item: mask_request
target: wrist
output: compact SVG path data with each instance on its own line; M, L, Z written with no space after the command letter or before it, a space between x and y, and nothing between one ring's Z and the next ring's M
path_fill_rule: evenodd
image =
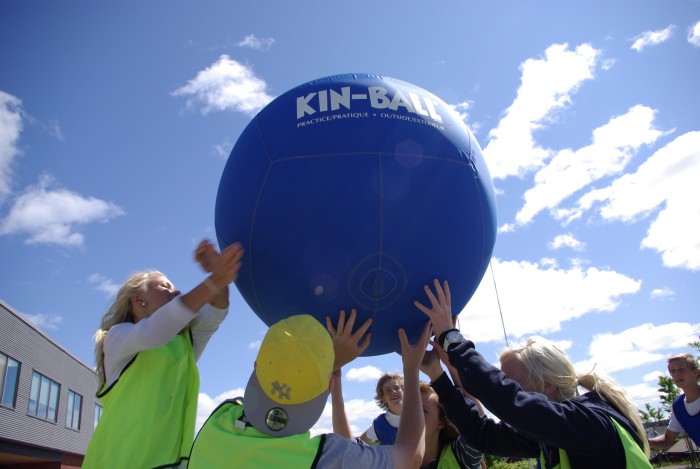
M444 331L438 336L438 345L443 348L447 352L450 345L464 340L464 339L459 330L455 328L451 328Z
M209 289L211 293L215 295L219 293L221 290L221 288L217 286L210 276L206 278L203 282L204 285Z

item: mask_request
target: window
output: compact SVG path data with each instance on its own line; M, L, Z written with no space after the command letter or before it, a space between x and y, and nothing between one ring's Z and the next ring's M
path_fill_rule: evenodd
M96 428L99 420L101 417L103 411L103 407L99 404L95 404L94 421L94 428Z
M19 370L20 367L19 362L0 352L0 405L7 407L15 408Z
M80 427L82 404L82 396L70 390L69 391L68 398L68 402L66 422L66 426L71 429L79 431Z
M60 387L58 383L34 371L32 377L32 381L28 409L27 414L47 421L56 422L58 400Z

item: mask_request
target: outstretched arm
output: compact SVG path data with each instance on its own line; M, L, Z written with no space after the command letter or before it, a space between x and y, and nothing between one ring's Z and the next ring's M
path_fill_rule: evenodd
M663 435L656 437L652 438L648 438L650 448L659 450L663 449L667 449L671 447L675 442L679 433L672 431L667 428Z
M399 328L399 337L401 344L401 354L403 363L404 383L404 398L396 444L390 447L394 461L394 466L400 468L420 468L425 451L425 424L419 388L419 370L423 359L430 334L430 325L428 322L416 344L410 345L404 330Z
M344 405L341 376L342 372L340 368L333 371L331 382L332 414L333 432L349 439L352 438L352 432L347 417Z

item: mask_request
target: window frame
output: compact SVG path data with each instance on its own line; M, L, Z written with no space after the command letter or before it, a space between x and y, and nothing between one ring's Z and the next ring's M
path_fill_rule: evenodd
M81 431L82 412L83 396L69 388L68 393L68 402L66 414L66 428L77 431ZM78 401L77 409L76 406L76 397ZM76 422L76 411L77 413L77 425Z
M56 423L58 415L58 408L60 400L60 384L33 369L30 391L30 395L27 408L27 415L52 423Z
M102 416L103 412L104 409L102 405L96 402L95 404L94 413L94 420L93 418L94 423L93 430L97 428L98 423Z
M2 352L0 352L0 361L1 365L0 374L0 406L11 409L16 409L16 404L19 380L21 369L21 362ZM8 384L12 385L8 381L8 374L9 376L11 361L14 365L13 369L15 369L13 378L14 382L13 389L8 389ZM7 402L8 390L11 391L11 398L9 403Z

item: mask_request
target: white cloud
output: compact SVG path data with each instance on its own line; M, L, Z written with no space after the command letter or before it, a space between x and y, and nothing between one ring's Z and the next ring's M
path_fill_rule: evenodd
M240 47L246 47L258 50L269 50L275 42L275 39L270 37L264 38L258 38L253 34L245 36L243 40L236 44Z
M585 243L578 240L570 233L565 233L567 234L557 235L548 245L550 248L555 250L564 247L568 247L576 251L581 251L585 249L586 245Z
M214 145L214 152L216 156L225 159L227 159L232 149L232 143L226 138L222 143Z
M673 298L674 294L673 290L668 287L663 287L652 290L650 297L653 301L654 299L659 300L664 300L668 299Z
M22 118L22 104L19 99L0 90L0 203L2 203L11 192L13 171L12 170L12 163L14 159L20 152L17 146L18 139L23 127Z
M592 369L594 365L597 372L610 373L631 368L664 359L669 350L677 349L682 350L687 349L689 343L693 341L700 331L700 323L695 324L675 322L657 326L647 323L628 329L616 334L612 333L595 334L588 348L590 359L576 364L577 371L584 371Z
M255 340L257 341L250 342L248 345L248 349L251 350L259 350L262 342L262 340Z
M535 185L524 193L525 205L517 212L516 219L519 224L527 224L542 210L556 207L564 200L577 191L602 178L622 172L641 145L654 143L664 133L654 128L653 121L656 112L650 108L638 105L633 107L624 115L613 117L606 125L593 130L592 144L577 150L565 149L557 152L548 164L538 171L534 179Z
M495 179L502 179L509 176L520 175L540 168L551 155L551 151L537 145L532 134L549 122L556 111L560 111L571 102L571 96L576 93L583 82L592 78L596 63L600 52L587 44L578 45L575 50L568 50L568 44L554 44L545 50L545 57L541 59L529 59L521 64L521 85L517 92L517 96L496 127L489 132L489 141L483 152L491 175Z
M366 381L375 381L379 379L383 374L382 370L370 365L360 368L352 368L345 373L346 380L353 381L363 382Z
M687 38L688 42L692 45L696 47L700 47L700 20L693 25L689 28Z
M653 31L646 31L635 38L631 48L639 52L648 46L654 46L662 43L669 39L672 35L675 25L672 24L664 29Z
M658 383L658 379L662 376L666 376L668 374L664 371L657 371L659 370L645 374L642 379L646 382L651 382Z
M601 312L613 312L618 306L622 296L638 293L641 282L618 272L591 267L586 269L577 263L566 269L522 261L502 261L492 257L492 264L498 292L497 300L491 276L486 274L475 294L460 314L463 329L472 337L478 338L480 342L493 341L503 342L503 328L498 308L499 302L503 315L503 319L508 336L517 339L532 335L544 335L560 330L567 321L592 313Z
M352 399L344 402L346 414L351 427L352 434L358 436L368 428L373 419L383 412L373 400ZM311 430L312 435L332 432L332 406L330 400L325 407L323 412L318 421Z
M50 120L45 126L45 127L49 134L56 138L57 140L61 141L66 140L62 133L59 123L55 120Z
M79 194L63 189L50 190L49 186L54 182L50 176L42 175L38 184L28 188L15 199L9 213L0 223L0 233L5 235L22 233L28 236L25 243L30 244L56 244L70 246L82 246L84 241L84 235L76 230L81 225L96 222L105 222L114 217L124 214L123 210L117 205L92 197L84 197Z
M345 408L348 420L351 424L351 429L354 435L358 435L368 428L371 421L382 412L373 400L353 399L345 402ZM236 388L220 394L212 398L205 393L199 393L198 398L196 425L196 432L199 431L204 423L214 410L225 400L243 396L245 388ZM332 405L331 407L330 397L321 416L311 430L311 434L315 435L332 432Z
M680 136L656 152L640 165L635 173L625 174L607 187L587 193L578 202L578 206L573 213L591 209L594 204L601 204L598 212L604 219L630 222L656 214L656 218L652 220L641 246L659 252L666 267L700 270L700 225L696 222L700 217L700 131L694 131Z
M643 383L641 384L625 386L625 391L632 400L639 408L644 409L643 403L648 403L654 407L659 404L659 397L658 386Z
M601 69L606 71L612 69L616 62L616 60L614 59L606 59L601 62Z
M197 73L196 77L180 88L172 92L172 96L187 96L187 107L202 106L202 113L206 114L212 111L232 110L249 115L254 115L274 98L267 94L267 85L265 81L255 75L252 69L232 59L228 55L222 54L218 60L209 67Z
M480 123L476 122L469 122L469 110L473 105L473 101L465 100L460 103L456 104L447 104L455 113L468 127L472 132L472 133L477 134L481 127Z
M63 318L61 315L53 314L46 314L41 313L37 314L23 314L28 319L35 325L39 328L45 330L55 330L59 327L63 320Z
M87 279L89 283L95 284L95 289L104 293L109 297L115 297L121 285L115 283L110 279L103 276L99 274L95 273L90 275Z

